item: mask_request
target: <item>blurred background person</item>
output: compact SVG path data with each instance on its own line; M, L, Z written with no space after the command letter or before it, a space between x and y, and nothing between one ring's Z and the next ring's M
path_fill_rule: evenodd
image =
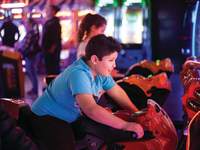
M58 11L60 10L59 7L58 7L54 5L50 5L47 7L46 14L46 21L43 27L42 40L41 46L44 53L45 64L46 74L48 75L53 74L55 75L60 73L60 54L62 46L61 45L61 26L59 20L59 18L55 16Z
M105 32L107 22L105 18L98 14L94 14L88 13L83 19L79 27L78 34L78 42L77 55L77 59L85 55L85 48L88 42L93 36L104 33L104 30Z
M26 64L26 71L29 78L31 82L32 86L32 89L26 93L34 98L36 98L38 95L38 82L36 68L36 57L38 53L39 51L40 53L39 40L39 34L38 25L33 18L28 18L24 23L26 30L26 34L21 44L20 45L19 50L22 54L25 60Z
M0 36L2 41L2 45L8 46L10 47L14 47L15 42L17 42L19 40L20 34L17 26L12 22L12 18L11 16L7 16L6 18L5 16L5 20L0 29Z

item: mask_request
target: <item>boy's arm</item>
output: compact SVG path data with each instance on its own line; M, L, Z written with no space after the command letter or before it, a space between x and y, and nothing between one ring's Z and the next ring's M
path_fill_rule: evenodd
M113 114L109 112L105 109L97 104L96 103L92 95L90 94L77 94L76 97L77 102L81 109L84 113L86 116L95 121L105 125L110 126L117 129L120 129L128 131L133 131L137 133L138 137L139 138L143 136L143 128L139 124L132 122L127 122L123 120L118 117L114 116Z
M133 122L127 122L118 117L114 116L113 114L109 112L105 109L97 104L96 103L92 95L90 94L77 94L76 96L76 100L81 109L84 113L86 116L95 121L108 126L118 129L129 131L136 132L138 136L138 138L140 138L144 135L144 131L141 125L137 123Z
M108 90L107 93L108 95L112 97L114 101L118 103L120 106L126 110L128 110L132 112L135 112L140 111L138 109L133 103L123 89L117 84L115 84L115 86Z
M92 95L90 94L79 94L75 96L77 97L76 98L77 102L81 109L84 113L86 116L95 121L112 127L114 128L121 129L125 126L126 122L123 120L113 115L105 109L97 104L96 103Z

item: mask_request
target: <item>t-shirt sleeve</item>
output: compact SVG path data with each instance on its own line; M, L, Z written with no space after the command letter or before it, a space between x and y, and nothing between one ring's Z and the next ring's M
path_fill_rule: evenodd
M111 76L105 76L107 77L103 77L103 88L104 90L108 90L112 88L116 83L115 82Z
M69 88L71 89L72 95L81 94L92 94L91 81L90 77L88 76L86 72L82 71L75 71L70 74L68 82L69 82Z

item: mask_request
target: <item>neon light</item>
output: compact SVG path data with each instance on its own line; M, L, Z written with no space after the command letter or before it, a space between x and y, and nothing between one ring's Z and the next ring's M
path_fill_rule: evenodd
M60 11L55 15L58 17L62 17L69 16L67 17L71 16L71 12L69 11Z
M24 3L4 3L6 4L1 4L0 6L3 8L14 8L25 7L27 5Z
M38 13L36 14L31 14L31 17L34 18L42 18L42 14Z
M62 50L60 55L60 59L63 60L67 59L69 56L69 50Z
M15 8L11 10L12 14L22 13L24 11L20 8Z
M101 0L98 2L98 6L101 7L106 6L108 4L113 4L115 2L112 0Z
M195 40L196 36L195 33L196 27L197 21L196 23L197 18L197 14L199 6L199 1L197 1L196 4L195 9L192 15L193 28L192 29L192 56L195 56Z
M22 15L20 14L14 14L13 17L15 19L21 19L22 17Z
M2 9L0 9L0 13L4 14L6 12Z
M142 3L142 0L128 0L125 2L125 6L129 6L130 4L137 3Z
M78 15L79 17L84 16L88 13L94 14L95 12L93 10L87 9L85 10L80 10L78 13Z

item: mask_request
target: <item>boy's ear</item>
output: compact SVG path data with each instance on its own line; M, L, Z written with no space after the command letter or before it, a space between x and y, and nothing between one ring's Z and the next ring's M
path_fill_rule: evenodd
M91 58L92 65L93 64L97 64L98 60L99 60L97 56L96 55L92 55Z

